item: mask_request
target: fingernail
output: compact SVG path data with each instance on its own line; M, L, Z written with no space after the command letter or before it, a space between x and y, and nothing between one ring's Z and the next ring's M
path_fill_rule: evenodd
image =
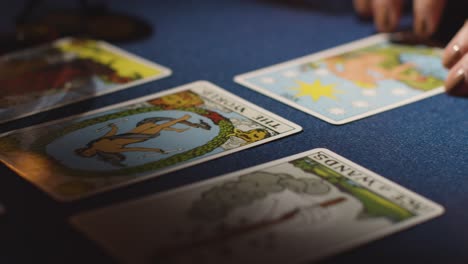
M384 16L383 25L386 31L387 30L388 30L390 26L390 17L389 12L387 9L384 13Z
M420 36L421 37L428 37L430 34L430 27L429 23L426 18L422 18L418 24L417 22L416 34Z
M420 32L419 32L421 36L426 36L427 30L427 23L425 19L421 19L423 20L420 23Z
M371 10L372 8L371 4L373 3L369 0L365 0L362 4L357 6L358 14L363 17L370 17L372 14Z
M364 7L366 11L368 11L372 9L372 4L371 0L366 0L364 3Z
M463 68L460 68L456 73L454 78L448 80L445 88L447 92L451 93L452 92L458 90L464 85L465 81L465 72Z
M453 66L457 62L458 62L462 55L461 50L460 52L460 47L458 44L454 44L450 49L450 54L447 58L443 63L445 67L449 68Z
M391 27L392 27L391 22L391 14L389 10L387 9L386 9L383 14L382 18L382 22L381 27L382 25L381 31L388 32L392 30Z

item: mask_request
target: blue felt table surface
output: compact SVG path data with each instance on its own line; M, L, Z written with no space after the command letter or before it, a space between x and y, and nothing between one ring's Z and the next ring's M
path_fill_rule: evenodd
M227 90L302 126L302 133L146 181L72 203L62 204L55 201L4 166L0 166L0 201L7 207L7 214L0 218L0 240L4 246L0 247L0 263L75 263L91 260L101 263L113 263L112 259L104 254L98 246L82 236L67 224L67 218L79 212L159 192L319 147L327 148L391 180L444 206L446 210L444 215L428 222L325 260L324 263L468 263L468 232L464 230L468 220L468 99L442 94L342 126L334 126L246 88L233 82L233 76L359 39L375 33L373 25L356 19L350 1L310 1L304 4L276 1L235 0L169 1L107 1L112 10L139 16L154 26L154 34L145 40L117 45L131 52L171 68L174 74L167 78L6 124L1 127L1 131L19 128L146 95L197 80L208 80ZM17 8L11 6L10 11L2 10L5 29ZM410 18L406 18L403 23L410 24Z

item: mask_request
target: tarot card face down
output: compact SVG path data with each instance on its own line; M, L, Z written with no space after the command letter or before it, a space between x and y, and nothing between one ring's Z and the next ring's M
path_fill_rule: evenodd
M0 123L37 113L91 97L100 95L161 78L170 75L170 70L159 65L144 60L108 44L100 41L67 38L36 48L0 57L0 85L2 92L0 99Z
M359 119L428 97L443 91L442 86L447 73L441 63L441 49L420 46L397 44L390 41L390 35L382 34L335 48L235 77L235 81L330 123L338 125Z
M70 220L78 229L107 249L115 258L124 263L295 263L315 260L403 229L442 214L442 207L375 174L328 150L317 149L307 152L157 195L89 212L74 217Z
M16 172L59 200L72 200L121 185L158 175L253 146L274 140L301 131L300 127L269 112L253 105L207 82L199 81L158 94L145 97L78 116L56 121L50 123L11 132L0 138L0 159Z

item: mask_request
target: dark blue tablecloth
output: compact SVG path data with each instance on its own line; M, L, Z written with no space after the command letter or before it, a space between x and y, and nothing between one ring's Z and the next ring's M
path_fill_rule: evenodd
M351 1L258 1L252 0L138 1L107 1L112 10L129 13L147 20L154 28L153 34L147 39L117 45L131 52L171 68L174 74L167 78L6 124L1 127L2 131L18 128L93 109L156 92L197 80L208 80L258 105L301 125L305 129L302 133L159 177L73 203L58 203L5 167L0 167L0 200L6 205L8 213L0 219L0 263L112 263L112 259L104 254L99 247L76 232L66 221L69 216L87 210L148 195L319 147L327 148L444 206L447 212L441 217L328 259L324 263L468 263L468 233L465 229L468 219L468 99L454 97L443 94L341 126L331 125L232 82L235 75L325 49L374 34L373 24L357 19L352 10ZM2 8L2 29L7 28L19 7L19 3ZM58 1L44 1L46 5L64 4ZM412 19L406 17L401 26L410 25Z

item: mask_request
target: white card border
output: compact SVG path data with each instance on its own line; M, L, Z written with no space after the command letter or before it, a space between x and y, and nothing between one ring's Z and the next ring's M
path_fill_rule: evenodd
M263 140L219 153L171 167L159 170L158 172L139 177L108 186L86 194L73 197L65 197L52 192L49 187L45 187L40 184L35 182L24 176L24 173L16 168L19 165L9 163L7 157L0 155L0 161L20 176L25 180L30 182L37 187L55 199L61 202L70 202L86 198L94 195L153 178L211 160L240 151L273 141L302 131L302 127L284 118L254 104L214 84L207 81L196 81L184 85L169 89L165 91L149 95L113 105L80 114L20 129L14 130L1 134L0 137L3 137L13 133L23 133L30 130L48 126L58 123L103 112L133 104L147 101L152 98L159 97L169 94L189 90L193 86L203 85L215 90L221 94L225 95L250 108L265 114L291 127L289 131L267 138Z
M0 124L2 124L47 111L76 103L92 98L119 91L128 88L146 83L167 77L172 74L172 70L166 67L143 58L135 54L130 53L107 42L100 40L92 40L97 42L102 47L112 52L138 62L152 68L159 70L161 74L139 80L138 80L122 85L118 85L113 88L90 95L85 96L66 102L55 104L51 106L35 110L30 112L17 115L0 121ZM67 42L78 38L69 37L65 37L46 44L3 55L2 57L14 56L25 52L43 47L47 45L57 45L63 42Z
M421 200L426 203L434 209L433 211L424 215L417 215L412 218L388 227L380 229L366 235L362 235L355 239L348 240L324 251L311 261L317 261L336 254L351 250L357 247L383 238L387 236L407 229L416 225L430 220L443 214L445 211L444 207L392 181L353 162L330 150L323 148L316 148L311 150L255 166L222 175L206 180L180 187L170 190L140 198L124 202L120 204L115 204L105 207L99 208L69 217L69 222L77 229L88 237L94 240L94 238L85 231L80 222L80 218L95 214L101 214L107 210L124 209L135 204L142 203L166 196L185 192L206 185L215 184L230 178L282 164L292 160L306 157L318 152L323 152L356 169L377 179L385 184L398 189L402 193L409 195ZM297 262L311 262L310 258L305 257ZM109 246L99 243L100 246L109 250Z
M376 44L390 39L391 34L386 33L382 33L355 41L316 53L315 53L263 68L235 76L234 79L235 82L262 94L277 100L285 104L304 112L323 120L334 125L341 125L396 108L414 102L442 93L445 91L443 86L436 88L432 90L396 103L385 106L357 115L338 121L332 119L319 113L272 92L260 86L250 83L247 79L261 75L266 73L306 62L319 60L331 56Z

